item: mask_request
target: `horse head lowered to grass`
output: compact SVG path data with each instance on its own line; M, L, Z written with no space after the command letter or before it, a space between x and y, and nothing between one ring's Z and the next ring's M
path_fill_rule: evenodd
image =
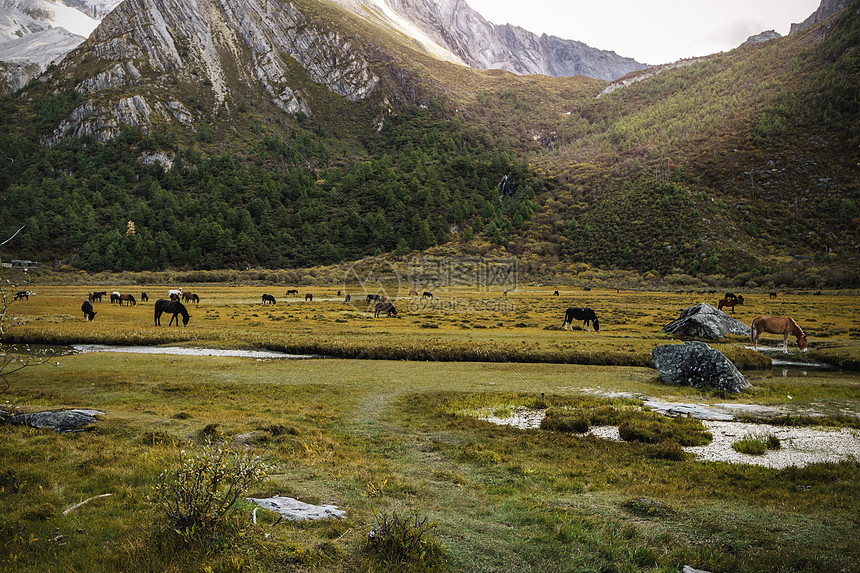
M179 325L178 315L182 315L183 326L187 326L190 316L185 306L177 300L172 300L160 299L156 301L154 308L155 325L160 327L160 319L162 314L165 313L173 314L168 326L172 325L174 320L176 320L176 325Z
M788 354L788 341L789 335L794 335L797 339L795 343L801 351L805 352L808 347L807 337L801 328L791 317L783 316L759 316L752 321L751 326L751 340L755 349L757 349L757 341L762 333L782 334L784 338L784 352Z

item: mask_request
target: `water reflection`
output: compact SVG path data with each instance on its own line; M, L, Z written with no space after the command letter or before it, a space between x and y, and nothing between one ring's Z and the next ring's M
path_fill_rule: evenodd
M241 357L260 359L312 359L325 358L320 355L302 355L264 350L245 350L184 347L140 346L122 346L87 344L77 344L71 346L72 353L109 352L144 354L154 354L196 356Z

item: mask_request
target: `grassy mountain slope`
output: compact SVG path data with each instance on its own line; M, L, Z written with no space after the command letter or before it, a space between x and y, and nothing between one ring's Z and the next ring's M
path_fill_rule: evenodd
M741 284L793 283L798 276L810 284L857 284L858 161L860 157L860 10L855 6L821 26L786 38L739 49L658 75L598 98L606 83L585 78L552 78L470 70L435 60L410 48L409 41L347 16L331 5L304 0L295 4L315 26L329 25L361 47L383 86L372 98L350 102L312 79L297 60L282 54L293 89L309 102L314 114L288 114L267 101L264 90L234 81L231 103L219 106L190 89L194 81L143 85L148 90L164 90L194 112L194 131L167 122L147 131L132 128L105 145L86 137L45 148L41 139L86 98L71 90L79 78L96 72L91 58L0 100L0 151L9 163L0 170L0 229L27 228L2 256L57 260L87 270L305 266L351 260L378 253L420 250L447 243L444 252L514 254L532 267L567 276L586 264L666 275L733 277ZM521 183L517 195L500 200L496 184L507 173ZM151 162L156 156L174 162L169 170ZM126 234L128 221L135 222L135 234Z

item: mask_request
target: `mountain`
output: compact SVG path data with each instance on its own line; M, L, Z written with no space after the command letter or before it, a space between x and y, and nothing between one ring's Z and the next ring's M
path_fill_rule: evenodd
M793 34L807 29L814 25L824 21L844 9L855 0L821 0L821 3L814 13L801 23L796 23L791 25L789 34Z
M457 63L458 50L407 19L393 27L391 19L320 0L126 0L111 12L92 35L38 81L0 99L0 199L0 228L25 228L3 255L53 262L60 268L122 270L310 267L383 254L398 256L422 252L450 255L517 257L522 272L548 281L557 276L598 281L601 268L666 277L681 283L812 286L857 284L858 196L860 69L860 12L857 2L808 30L637 76L642 80L607 92L607 82L582 76L517 75L501 69L479 70ZM505 177L517 185L502 194L498 183Z
M421 35L432 40L424 44L438 46L455 55L458 61L478 69L503 69L519 74L539 74L561 77L582 75L598 79L613 80L646 66L630 58L623 58L613 52L595 49L580 42L544 35L539 36L522 28L508 24L495 25L487 21L463 0L376 0L372 2L362 2L358 0L335 0L354 11L379 22L396 23L403 20L420 30Z
M0 0L0 90L17 90L48 67L53 62L58 61L82 42L96 26L97 22L80 12L61 3L44 0Z

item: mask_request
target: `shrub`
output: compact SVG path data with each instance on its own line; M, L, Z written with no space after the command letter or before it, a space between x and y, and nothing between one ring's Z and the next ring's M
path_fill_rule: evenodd
M197 532L215 527L251 485L265 478L268 473L268 468L259 457L249 458L228 450L207 444L197 456L190 456L183 450L180 454L180 468L174 472L163 471L159 478L159 483L154 486L154 498L151 502L162 509L172 529L187 537L193 537Z
M420 570L430 571L441 569L444 563L444 551L440 543L427 534L438 525L430 522L427 517L420 517L416 511L404 516L394 510L389 513L375 513L376 524L368 534L365 547L366 551L380 559L388 565L398 565L411 571Z

